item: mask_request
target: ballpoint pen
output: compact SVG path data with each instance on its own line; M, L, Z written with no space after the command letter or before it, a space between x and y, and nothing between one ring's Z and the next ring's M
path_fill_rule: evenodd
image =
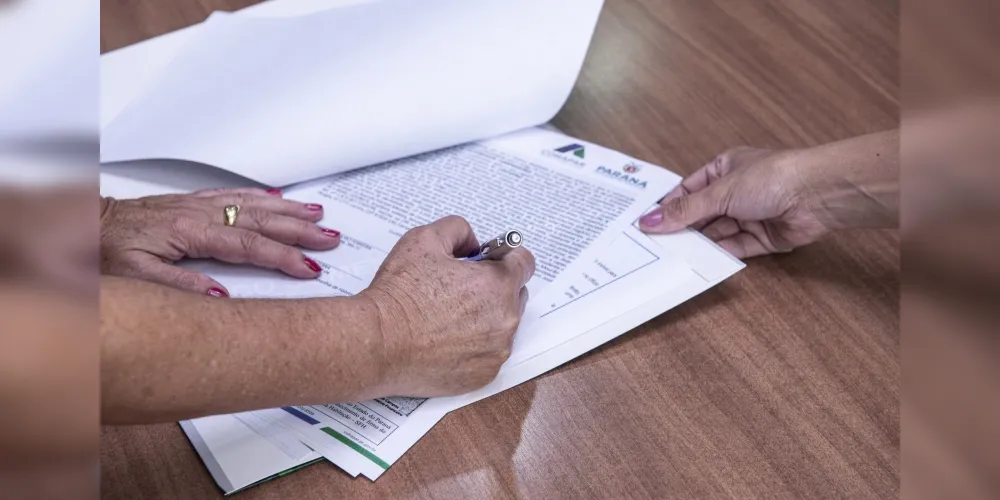
M469 261L498 260L514 249L522 245L523 239L521 232L514 230L510 230L503 234L484 243L475 251L463 260Z

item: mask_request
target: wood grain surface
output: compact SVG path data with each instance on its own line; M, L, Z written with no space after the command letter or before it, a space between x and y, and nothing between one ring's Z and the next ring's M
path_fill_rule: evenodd
M895 498L899 491L899 240L896 232L865 231L837 235L785 256L755 259L735 278L591 353L533 381L450 414L375 483L352 479L329 464L320 464L238 495L243 499L334 498L577 498ZM588 59L574 93L554 123L567 133L688 174L729 147L740 145L780 148L802 147L895 127L899 121L898 2L888 0L607 0ZM115 499L218 498L221 494L176 424L102 430L102 495ZM102 0L102 51L108 51L201 21L213 10L234 10L255 2L248 0Z

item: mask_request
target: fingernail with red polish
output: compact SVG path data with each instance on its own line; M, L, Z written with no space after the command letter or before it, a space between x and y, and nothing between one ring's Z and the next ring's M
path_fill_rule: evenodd
M207 290L207 295L215 297L223 298L230 297L226 291L219 288L214 287Z
M321 230L326 236L337 238L335 237L340 237L341 233L339 231L331 229L325 228L321 228Z
M307 210L314 211L320 211L324 210L322 205L309 203L310 204L304 204L307 209Z
M658 209L645 215L640 219L640 225L648 227L655 227L659 225L663 220L663 214L661 210Z
M307 266L313 271L317 273L320 273L322 269L321 268L319 264L315 261L307 257L304 260Z
M283 192L279 189L269 189L265 192L273 196L281 197Z

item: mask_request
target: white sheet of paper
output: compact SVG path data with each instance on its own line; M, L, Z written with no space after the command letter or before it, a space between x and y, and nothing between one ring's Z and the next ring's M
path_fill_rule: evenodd
M205 23L199 23L104 54L100 57L100 125L103 130L166 68L187 42L193 39ZM378 0L267 0L235 12L234 16L259 17L293 17Z
M288 438L292 431L284 427L273 425L270 420L266 420L256 413L251 411L231 415L255 433L282 451L289 459L297 461L302 460L313 454L313 450L309 448L293 435Z
M299 459L292 459L271 443L244 425L232 415L219 415L181 422L181 426L212 476L224 493L229 494L285 472L305 465L321 457L318 453L310 453Z
M570 93L583 61L604 0L422 0L382 0L290 18L262 18L217 14L204 23L162 72L102 130L102 162L171 158L209 164L270 185L285 185L498 135L547 122L560 109Z

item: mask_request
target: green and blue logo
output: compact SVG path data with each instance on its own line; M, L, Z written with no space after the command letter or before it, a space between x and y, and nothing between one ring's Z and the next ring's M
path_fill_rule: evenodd
M585 146L578 144L571 144L569 145L555 149L555 151L564 154L571 154L581 159L585 159Z

